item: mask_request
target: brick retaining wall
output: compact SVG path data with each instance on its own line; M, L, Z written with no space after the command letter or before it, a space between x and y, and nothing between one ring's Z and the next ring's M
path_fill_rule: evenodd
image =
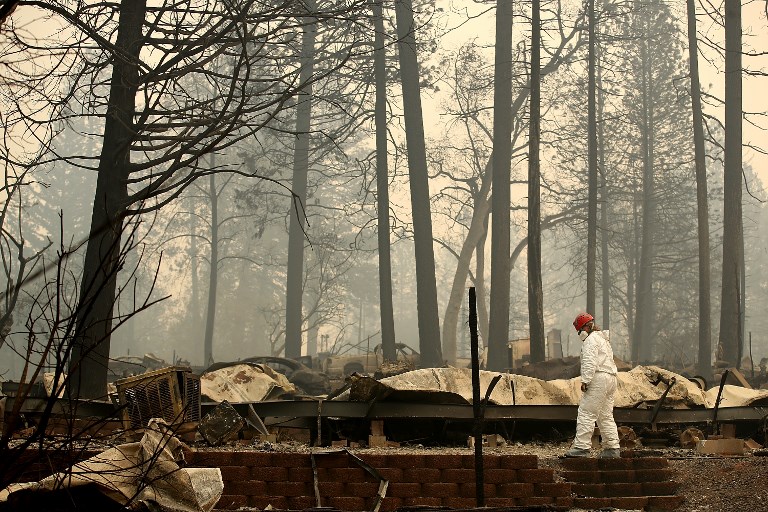
M486 507L530 507L546 505L562 510L573 508L596 509L609 507L655 511L675 510L682 504L683 498L675 495L677 488L665 458L563 459L559 473L553 468L539 468L536 455L484 455L484 492ZM315 457L320 504L316 501L311 456L305 453L294 453L227 451L197 451L189 462L192 466L221 468L225 490L216 508L221 511L245 507L302 510L319 506L354 512L372 510L379 482L344 451L319 452ZM463 509L476 507L474 456L458 454L356 454L390 483L380 510L390 512L402 507L427 506Z
M226 510L245 506L263 508L271 504L272 508L299 510L316 507L311 458L310 454L284 453L200 451L193 454L189 465L203 467L221 467L225 490L216 508ZM386 512L409 506L438 506L454 508L476 508L474 456L455 454L358 454L359 458L376 470L389 484L381 509ZM484 456L484 482L485 506L492 507L551 505L566 510L574 505L570 483L555 482L555 470L538 468L538 457L531 455ZM322 452L315 455L320 506L355 512L370 510L378 490L378 481L345 452Z

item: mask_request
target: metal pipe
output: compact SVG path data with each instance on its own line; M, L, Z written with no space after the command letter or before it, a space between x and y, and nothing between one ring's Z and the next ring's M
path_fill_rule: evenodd
M476 492L476 507L483 507L485 503L484 490L484 478L482 444L482 419L480 397L479 360L478 333L475 287L469 288L469 319L471 350L472 370L473 404L473 413L474 423L473 427Z
M723 373L721 379L719 387L718 394L714 406L713 416L712 421L712 425L713 433L717 431L717 420L719 407L724 386L726 382L729 371L727 368Z
M652 426L655 421L661 407L667 395L672 387L676 381L676 377L671 377L667 384L667 387L660 398L655 404L650 422Z

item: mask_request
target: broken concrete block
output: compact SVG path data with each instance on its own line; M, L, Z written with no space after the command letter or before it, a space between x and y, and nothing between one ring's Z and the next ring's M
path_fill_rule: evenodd
M371 426L371 435L378 436L384 436L384 420L372 420L370 424Z
M724 423L720 425L720 433L723 438L730 439L736 438L736 425L732 423Z
M741 439L708 439L706 440L700 440L697 445L696 449L698 453L706 454L729 455L744 455L744 441Z
M763 447L762 446L762 445L754 440L750 438L749 438L744 441L745 443L745 447L750 450L757 450Z
M242 430L245 424L244 420L230 404L225 400L218 405L200 421L198 430L205 440L212 446L217 446L237 437L238 433Z
M505 445L506 443L505 439L501 436L497 434L491 434L484 436L484 444L489 447L497 447Z
M276 443L277 441L277 434L260 434L259 437L260 442Z
M682 448L691 449L696 448L699 442L706 437L700 429L693 427L689 427L680 434L679 438L680 444Z
M386 436L380 435L370 435L368 443L369 447L387 447L387 441Z
M484 447L490 447L492 448L506 445L506 440L501 436L497 434L488 434L482 436L482 443ZM469 436L467 442L469 448L474 448L475 444L475 437Z

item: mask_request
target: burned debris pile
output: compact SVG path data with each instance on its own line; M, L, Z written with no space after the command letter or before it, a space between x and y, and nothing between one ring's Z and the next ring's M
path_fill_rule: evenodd
M210 510L221 494L221 473L199 472L185 466L184 454L200 450L271 450L288 442L307 447L380 448L415 446L474 446L471 434L473 393L470 369L449 367L412 370L388 376L352 373L337 387L322 373L301 364L286 363L282 358L252 358L242 361L214 365L199 375L184 367L166 367L116 380L112 402L80 404L76 408L62 396L28 397L22 410L26 429L5 434L29 450L31 436L35 436L35 446L52 446L51 440L84 446L99 447L98 453L36 482L12 484L0 496L0 507L58 500L65 481L71 495L82 495L82 501L99 502L97 509L108 510L107 502L119 507L132 503L169 501L167 510ZM734 368L722 372L720 385L706 389L706 383L657 366L635 366L619 373L615 415L620 428L622 449L630 452L676 446L704 455L762 453L768 431L768 389L752 389L748 380ZM482 443L489 448L530 441L565 442L571 435L580 393L578 377L568 377L573 361L552 362L544 373L562 378L549 379L528 375L479 371L482 405ZM45 423L39 420L47 403L56 404L53 416L65 416L77 422L48 417ZM81 428L85 421L97 422L95 410L101 414L100 429ZM69 424L69 430L61 433L61 424ZM182 499L173 493L184 488Z

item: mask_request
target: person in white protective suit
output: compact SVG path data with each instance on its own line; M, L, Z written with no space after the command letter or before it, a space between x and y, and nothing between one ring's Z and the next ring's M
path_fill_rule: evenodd
M578 409L576 435L572 447L566 452L565 457L589 457L594 428L596 421L599 428L602 440L602 450L598 457L603 458L616 458L620 456L620 448L617 427L613 417L614 397L617 386L617 371L609 338L609 331L600 331L591 314L583 313L575 317L574 326L580 338L583 342L581 352L581 371L580 375L582 395Z

